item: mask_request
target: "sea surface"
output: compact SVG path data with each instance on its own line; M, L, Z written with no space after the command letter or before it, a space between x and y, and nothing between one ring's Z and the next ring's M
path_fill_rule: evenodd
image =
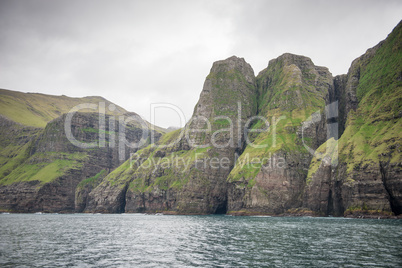
M402 220L392 220L292 217L235 217L219 215L209 216L180 216L129 214L0 214L0 267L173 267L402 267Z

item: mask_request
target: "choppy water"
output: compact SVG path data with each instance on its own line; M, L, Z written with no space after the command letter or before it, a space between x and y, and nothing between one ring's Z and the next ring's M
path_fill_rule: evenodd
M203 216L167 216L132 214L108 215L77 214L65 215L46 214L42 215L28 214L0 215L0 267L56 267L60 266L81 267L266 267L402 267L402 220L371 220L332 218L291 218L257 217Z

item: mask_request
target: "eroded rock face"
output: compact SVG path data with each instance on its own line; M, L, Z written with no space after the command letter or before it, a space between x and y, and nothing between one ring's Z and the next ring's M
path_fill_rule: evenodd
M2 179L4 183L0 189L1 193L0 206L2 210L22 212L47 211L52 212L62 212L83 211L87 202L87 195L94 186L94 177L99 173L108 173L122 163L121 158L128 159L130 153L136 151L126 145L123 151L118 145L118 124L116 133L109 131L109 118L105 118L105 127L103 131L99 124L99 114L89 113L76 113L72 119L71 126L72 135L78 142L87 143L97 142L98 144L90 148L82 148L75 146L65 135L65 124L66 114L48 123L45 129L40 131L36 138L29 140L28 149L22 156L26 156L20 169L16 169ZM141 139L142 131L137 127L128 125L125 134L126 141L137 142ZM104 147L99 147L99 133L106 131ZM112 134L116 136L115 146L110 146ZM77 189L77 185L83 181L82 188ZM76 203L76 193L78 198Z
M283 213L290 208L297 208L301 206L301 201L299 197L304 184L304 175L295 167L302 164L291 157L300 158L300 155L294 155L282 153L278 153L269 159L275 166L263 167L257 174L253 182L243 179L233 182L229 190L228 199L229 197L229 213L236 214L240 211L249 214L279 214Z
M320 161L320 165L316 173L311 177L313 178L307 180L307 184L305 189L303 206L314 212L318 215L322 216L326 216L330 215L335 216L342 216L344 212L344 208L342 192L342 188L343 182L336 179L336 177L332 168L331 160L329 157L325 157Z
M122 187L108 187L108 185L101 184L95 188L89 195L87 204L85 208L85 212L110 213L121 213L125 212L125 197L127 189L126 185Z
M381 179L388 198L390 207L393 213L397 215L402 214L402 173L401 174L402 168L402 162L396 163L392 163L384 161L380 161L380 165L379 167L381 175Z
M400 171L395 168L391 169L394 174L389 177L381 173L381 167L377 166L367 166L351 171L347 171L347 164L341 163L335 168L330 164L330 160L323 160L320 166L307 184L305 192L305 198L303 206L322 216L326 216L330 215L337 216L354 216L358 217L370 215L387 216L394 214L399 215L400 203L400 188L395 188L400 186ZM390 191L386 184L388 178L391 182L393 191ZM396 202L393 205L392 201Z

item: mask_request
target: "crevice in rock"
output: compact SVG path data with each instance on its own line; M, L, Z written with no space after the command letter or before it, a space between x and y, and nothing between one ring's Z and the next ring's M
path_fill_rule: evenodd
M223 202L219 204L214 213L215 214L226 214L227 212L227 195L224 201L223 199Z
M388 176L384 163L380 161L379 163L381 176L382 182L385 189L386 190L388 199L390 203L390 206L392 211L395 215L399 215L402 214L402 204L399 203L399 202L394 196L390 187L388 183Z
M345 129L345 125L346 121L345 114L346 105L345 94L347 79L347 75L343 74L345 75L339 75L334 77L333 80L333 87L329 92L329 103L326 104L329 104L338 101L338 117L337 121L338 125L338 137L340 138L342 135Z
M126 185L123 190L120 196L119 201L119 205L117 213L123 213L125 212L126 202L126 193L128 189L128 185Z
M343 205L342 190L342 182L340 181L336 181L335 180L333 190L334 188L333 205L333 210L334 216L343 216L345 210Z
M141 193L141 199L142 207L138 207L136 210L137 213L145 213L146 209L145 203L146 203L145 193Z
M332 216L334 211L333 204L333 200L332 191L333 190L329 189L327 205L327 209L326 216Z

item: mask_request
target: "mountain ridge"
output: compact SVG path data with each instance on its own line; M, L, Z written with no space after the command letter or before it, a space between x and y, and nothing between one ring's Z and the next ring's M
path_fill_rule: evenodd
M106 109L107 114L111 114L120 115L128 112L119 106L116 105L102 97L96 96L90 96L79 98L75 98L62 95L61 96L38 93L26 93L15 91L0 89L0 101L1 105L0 112L3 115L16 122L29 126L44 128L49 121L58 117L64 113L68 112L74 107L80 104L85 103L98 104L104 101L106 106L113 104L116 108L113 113Z

